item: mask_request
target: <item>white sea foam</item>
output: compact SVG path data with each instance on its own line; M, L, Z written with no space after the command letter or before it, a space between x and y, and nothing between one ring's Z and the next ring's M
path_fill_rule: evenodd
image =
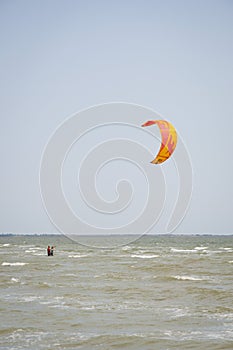
M186 316L189 314L189 309L187 308L166 308L165 310L167 311L171 318L178 318Z
M194 248L195 250L200 251L208 249L208 247L198 246Z
M20 300L23 302L32 302L34 301L43 299L43 297L41 296L25 296Z
M206 280L206 278L203 278L195 276L183 276L177 275L175 276L171 276L175 279L180 280L184 280L197 281Z
M42 256L46 255L46 252L45 249L43 253L39 253L38 250L25 250L25 253L29 253L34 256Z
M15 283L17 283L21 281L17 278L13 278L15 277L11 278L11 281Z
M150 259L160 256L158 255L137 255L134 254L130 256L134 258L146 259Z
M25 253L38 253L39 251L43 252L47 251L45 249L36 247L32 247L28 248L26 251L25 249Z
M199 331L191 331L187 332L183 331L178 331L168 330L164 332L164 335L169 337L170 341L172 339L182 341L187 340L191 341L192 340L202 339L211 340L227 340L231 341L233 336L233 332L229 330L217 331L211 331L207 330Z
M65 298L63 297L55 297L53 298L48 300L44 300L44 299L45 298L41 298L39 299L43 299L43 301L40 301L40 304L45 305L55 305L55 304L57 305L58 303L63 305L65 303L62 300Z
M173 252L175 252L180 253L178 252L187 253L192 252L197 253L197 250L195 249L183 249L171 248L172 253Z
M44 248L36 247L30 247L29 250L46 250Z
M89 256L86 254L80 255L82 254L75 254L67 256L70 258L81 258Z
M68 309L72 308L68 305L66 305L62 303L60 304L52 305L49 307L53 308Z
M2 266L23 266L27 264L29 263L19 262L12 263L8 262L4 262L3 261Z
M208 315L209 320L210 319L214 319L228 321L233 321L233 313L231 312L227 313L217 313L213 315Z
M122 248L123 251L127 251L133 248L129 246L125 246L123 247Z

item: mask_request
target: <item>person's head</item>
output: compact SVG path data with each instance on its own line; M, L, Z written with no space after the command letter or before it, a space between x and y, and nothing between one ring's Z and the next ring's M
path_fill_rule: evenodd
M52 246L51 248L53 249L55 247Z
M49 248L50 248L49 244L48 247Z

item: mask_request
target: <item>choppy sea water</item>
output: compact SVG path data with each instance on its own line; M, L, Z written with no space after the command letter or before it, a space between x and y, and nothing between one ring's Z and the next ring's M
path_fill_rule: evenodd
M75 243L62 236L29 236L7 237L0 236L1 262L1 282L0 305L1 312L0 349L132 349L136 350L153 349L233 349L233 236L146 236L130 244L114 248L98 249L92 247L106 241L106 237L93 237L85 238L85 243L90 243L89 247ZM46 248L48 244L57 246L53 257L46 257ZM108 237L108 243L113 238L115 247L117 241L122 242L122 236L112 238Z

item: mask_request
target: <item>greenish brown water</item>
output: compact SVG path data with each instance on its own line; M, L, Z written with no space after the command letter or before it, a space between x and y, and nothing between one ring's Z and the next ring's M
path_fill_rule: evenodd
M1 283L0 306L1 312L0 349L9 349L153 349L233 349L233 236L147 236L124 246L119 246L124 239L120 237L107 237L109 249L92 248L96 245L105 245L106 237L85 237L84 241L89 247L77 244L62 236L18 236L6 237L0 236L1 264ZM46 257L47 244L56 245L55 256ZM111 249L111 240L119 243L118 247Z

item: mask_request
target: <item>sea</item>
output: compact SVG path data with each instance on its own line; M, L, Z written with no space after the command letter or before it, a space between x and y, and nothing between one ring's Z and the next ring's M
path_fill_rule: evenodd
M118 349L148 350L157 349L195 349L216 350L233 349L233 236L193 235L151 235L127 239L121 236L91 236L77 242L63 235L21 235L13 236L1 235L0 240L0 267L1 271L0 282L1 286L0 297L0 349L70 349L99 349L103 350ZM54 256L47 257L46 249L48 245L55 245Z

